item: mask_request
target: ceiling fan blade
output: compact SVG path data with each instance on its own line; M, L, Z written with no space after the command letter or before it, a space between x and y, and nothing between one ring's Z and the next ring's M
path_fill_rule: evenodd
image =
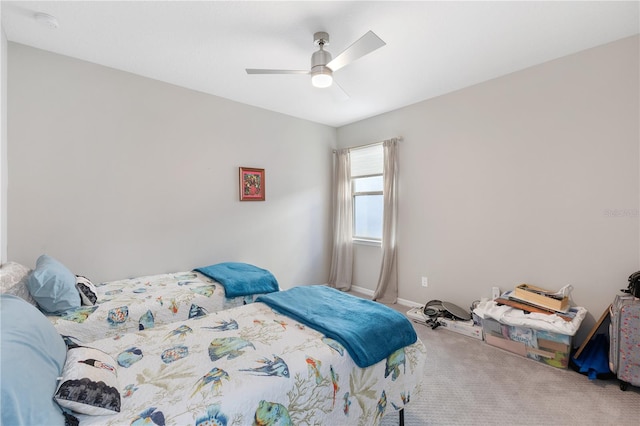
M350 99L350 97L346 91L337 83L335 79L334 79L332 84L331 86L331 90L333 97L337 100L341 101L345 101Z
M355 42L326 65L334 72L354 61L387 44L371 31L368 31L367 33Z
M311 73L307 70L287 70L267 69L246 69L247 74L308 74Z

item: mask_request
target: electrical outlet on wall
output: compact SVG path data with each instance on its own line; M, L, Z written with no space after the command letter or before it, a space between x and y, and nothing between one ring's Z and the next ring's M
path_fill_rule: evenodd
M428 287L428 278L425 276L424 275L421 279L421 283L422 287Z

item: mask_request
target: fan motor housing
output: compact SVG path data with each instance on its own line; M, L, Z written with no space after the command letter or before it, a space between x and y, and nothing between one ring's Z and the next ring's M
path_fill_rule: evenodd
M328 52L322 49L322 45L320 49L313 53L311 60L311 67L312 69L317 66L326 66L332 59L332 55Z

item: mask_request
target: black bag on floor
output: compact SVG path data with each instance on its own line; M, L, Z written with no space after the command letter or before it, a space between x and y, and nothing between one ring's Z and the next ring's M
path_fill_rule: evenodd
M621 290L625 293L628 293L632 295L637 298L640 298L640 270L630 275L628 280L629 284L627 289Z

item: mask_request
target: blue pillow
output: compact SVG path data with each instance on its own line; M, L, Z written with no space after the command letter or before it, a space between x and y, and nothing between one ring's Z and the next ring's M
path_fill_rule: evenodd
M31 274L27 283L29 291L40 307L45 313L52 314L60 313L81 306L81 299L78 291L76 287L76 276L61 263L55 259L47 255L41 255L37 261L35 270Z
M67 349L65 343L52 324L37 308L18 297L11 295L0 295L0 320L2 324L0 364L1 392L1 423L5 425L65 425L65 419L60 408L53 400L57 385L57 379L61 374L65 362Z

